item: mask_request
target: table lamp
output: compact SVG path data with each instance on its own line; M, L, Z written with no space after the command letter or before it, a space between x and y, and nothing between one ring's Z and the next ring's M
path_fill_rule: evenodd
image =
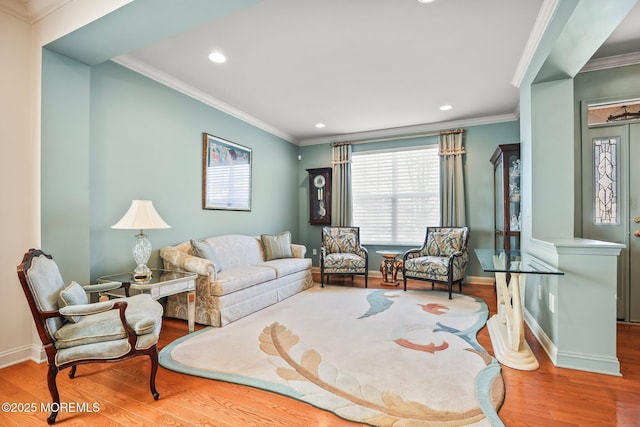
M150 257L152 246L143 231L145 229L165 229L170 227L159 215L153 206L152 201L148 200L133 200L128 210L120 220L110 228L117 229L137 229L141 231L136 236L136 241L132 249L132 254L137 265L133 273L133 279L136 281L148 281L151 277L151 271L146 265Z

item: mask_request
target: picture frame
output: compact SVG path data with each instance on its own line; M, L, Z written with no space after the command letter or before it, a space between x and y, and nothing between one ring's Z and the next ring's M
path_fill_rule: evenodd
M252 149L207 133L203 133L202 199L203 209L250 211L252 194Z

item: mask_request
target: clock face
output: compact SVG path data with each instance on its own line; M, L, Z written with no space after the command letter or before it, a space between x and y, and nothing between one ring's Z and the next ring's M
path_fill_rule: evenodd
M324 176L320 175L319 175L315 177L313 182L316 188L321 188L325 186L325 180Z

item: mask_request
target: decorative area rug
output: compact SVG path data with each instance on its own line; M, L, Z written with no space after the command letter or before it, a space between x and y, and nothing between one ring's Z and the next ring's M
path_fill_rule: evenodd
M332 412L345 419L377 426L503 426L496 412L504 400L504 386L499 363L477 343L476 334L488 319L488 309L484 301L471 296L456 294L449 301L447 293L428 290L385 290L316 285L279 303L220 328L207 328L175 341L160 352L160 363L165 368L192 375L246 385L283 394Z

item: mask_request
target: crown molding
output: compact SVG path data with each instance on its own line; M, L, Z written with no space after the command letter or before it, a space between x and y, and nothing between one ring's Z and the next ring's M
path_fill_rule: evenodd
M26 22L30 23L30 19L29 14L27 10L26 3L18 0L0 0L0 10L16 18Z
M296 144L297 142L294 137L272 126L207 94L197 89L178 80L171 76L145 64L127 55L122 55L112 59L112 61L153 80L219 110L289 142Z
M215 108L289 142L300 146L322 144L336 142L362 140L364 139L413 134L467 126L473 126L512 121L519 119L517 113L471 119L418 125L338 135L302 140L298 141L292 136L260 120L176 79L127 55L123 55L112 59L112 61L146 77Z
M74 0L24 0L29 14L31 24L36 23L41 20L58 10L63 8Z
M445 130L450 129L507 122L518 120L518 114L514 113L487 117L432 123L417 125L360 132L322 137L300 140L298 145L303 146L342 142L355 142L362 140L393 137L396 136L409 136L412 134L418 134Z
M523 52L511 82L512 85L519 88L539 46L543 36L546 31L557 8L559 0L544 0L526 44L525 48Z
M632 53L624 54L601 58L592 59L586 63L584 67L578 72L580 73L600 70L614 68L623 66L639 64L640 62L640 52L636 52Z
M67 5L74 0L0 0L0 9L15 17L31 24L34 24Z

